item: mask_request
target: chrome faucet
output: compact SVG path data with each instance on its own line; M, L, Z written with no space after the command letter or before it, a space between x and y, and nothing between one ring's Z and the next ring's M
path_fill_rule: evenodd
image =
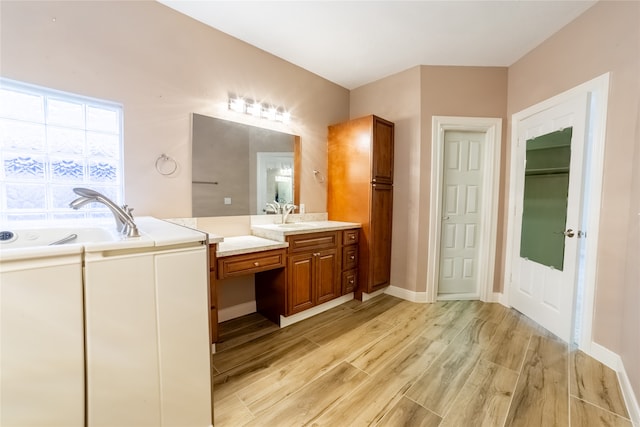
M298 207L292 203L287 203L282 206L282 224L285 224L290 213L291 214Z
M279 214L281 210L281 208L278 202L272 202L274 203L267 202L264 211L268 214Z
M94 190L83 188L74 188L73 191L80 196L69 204L70 207L77 210L78 209L86 204L94 202L102 203L110 209L114 216L116 223L118 232L127 236L128 237L139 237L140 235L132 214L133 209L128 207L127 205L119 206L107 197L100 193Z

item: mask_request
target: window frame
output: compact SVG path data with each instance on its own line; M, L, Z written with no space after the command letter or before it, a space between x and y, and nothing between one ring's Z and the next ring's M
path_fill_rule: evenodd
M0 108L0 120L12 121L30 125L43 126L44 139L42 151L34 151L30 153L26 150L5 147L0 137L0 221L5 222L31 223L38 221L76 221L80 219L99 219L112 218L110 211L104 205L96 203L89 204L76 211L69 211L65 206L77 196L70 189L77 187L88 187L106 193L116 204L122 204L125 199L124 184L125 180L124 165L124 108L121 103L96 98L0 77L0 89L42 97L42 115L39 121L7 115ZM70 156L82 160L82 180L76 180L54 179L52 168L54 158L63 159L66 154L59 154L52 150L50 132L53 129L61 131L83 132L81 152ZM43 157L44 179L8 178L5 173L7 155L14 158L22 153ZM7 187L25 185L31 183L43 184L44 207L30 208L9 208ZM53 100L82 105L82 126L56 123L51 123L49 103ZM89 123L88 112L91 107L98 109L115 112L117 116L114 126L117 132L94 128ZM115 166L115 180L103 183L98 180L92 180L91 167L103 158L107 163ZM113 140L113 156L102 156L90 153L90 140L88 136L105 136ZM66 186L70 187L68 202L66 191L63 199L56 195L56 188L58 192Z

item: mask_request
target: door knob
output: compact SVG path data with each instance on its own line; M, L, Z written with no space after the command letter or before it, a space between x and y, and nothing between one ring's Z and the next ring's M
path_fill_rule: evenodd
M574 237L575 234L573 230L571 229L569 229L564 232L563 231L564 236L569 237L569 238Z

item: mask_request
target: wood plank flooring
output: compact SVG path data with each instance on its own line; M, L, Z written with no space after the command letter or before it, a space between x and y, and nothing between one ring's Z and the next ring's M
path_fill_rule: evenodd
M471 301L453 301L424 304L412 303L385 294L363 303L352 301L281 330L257 313L222 323L214 361L214 406L215 426L387 426L464 427L481 426L582 427L601 426L632 427L617 380L616 373L579 351L571 351L567 345L519 313L500 305Z

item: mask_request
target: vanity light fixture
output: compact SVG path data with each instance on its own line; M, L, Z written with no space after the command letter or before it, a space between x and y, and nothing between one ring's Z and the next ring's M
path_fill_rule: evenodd
M244 99L238 97L236 98L229 98L229 110L231 110L240 113L245 113L246 111L246 104L244 100Z
M279 107L260 103L259 101L233 95L229 97L228 104L228 109L235 112L250 115L254 117L267 119L268 120L285 123L289 122L291 117L290 113L286 111L283 107Z

